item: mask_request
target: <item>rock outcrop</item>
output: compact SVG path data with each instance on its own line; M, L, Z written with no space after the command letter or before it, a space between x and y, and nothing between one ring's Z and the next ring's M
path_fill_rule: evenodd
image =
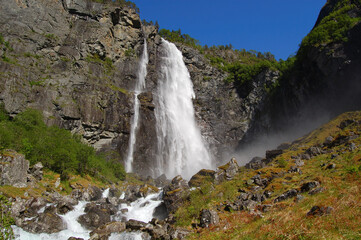
M0 154L0 185L10 185L21 188L27 186L27 176L29 168L29 161L25 159L25 156L14 151L7 150L4 154Z

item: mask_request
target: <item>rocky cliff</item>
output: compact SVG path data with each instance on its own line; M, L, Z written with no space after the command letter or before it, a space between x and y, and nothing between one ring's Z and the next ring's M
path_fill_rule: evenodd
M280 79L280 85L269 99L260 113L259 117L247 135L251 138L261 133L283 131L288 128L297 128L314 128L345 111L357 110L361 108L361 45L359 40L361 36L361 6L358 1L330 0L322 9L312 31L304 39L296 56L296 62L287 75Z
M154 25L143 25L135 9L126 6L111 4L101 4L88 0L1 0L0 17L0 101L13 116L27 108L34 108L42 111L48 125L55 124L81 135L83 139L100 151L114 151L120 153L120 160L125 159L127 152L131 118L133 114L133 92L138 70L139 61L145 38L148 46L149 60L145 92L138 96L141 103L139 128L134 157L134 168L136 172L150 176L156 153L156 136L153 95L157 85L162 47L158 30ZM245 95L235 86L225 81L227 74L211 65L210 61L197 50L182 44L176 44L183 54L184 60L190 72L196 95L194 102L197 120L204 138L208 143L217 163L223 162L229 158L223 157L235 149L246 134L251 137L257 133L276 128L287 122L290 116L296 116L304 105L323 99L321 105L338 112L346 106L356 106L359 100L360 78L359 70L360 62L360 24L356 24L348 33L349 38L347 42L335 42L322 47L311 47L305 51L300 65L289 78L283 79L279 88L270 98L266 88L279 80L279 72L265 69L252 80L252 90ZM326 6L319 18L328 15Z

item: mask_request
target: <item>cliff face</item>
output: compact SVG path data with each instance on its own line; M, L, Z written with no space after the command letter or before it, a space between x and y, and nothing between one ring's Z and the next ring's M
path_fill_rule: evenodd
M154 101L160 64L161 39L155 26L143 26L135 10L125 6L104 5L85 0L2 0L0 12L0 32L2 37L0 43L0 103L4 104L7 111L14 115L29 107L41 110L48 125L55 124L79 134L88 142L100 151L114 151L120 154L120 159L125 159L127 152L131 118L133 114L133 91L137 76L139 61L145 38L148 46L149 60L145 92L138 96L141 103L139 127L134 157L134 171L149 176L156 157L156 145L157 141L155 128ZM252 91L245 96L239 94L240 90L225 81L227 74L211 66L209 61L197 50L181 44L176 44L183 54L184 60L190 72L196 95L194 102L196 117L202 133L218 163L224 162L246 134L250 136L281 125L280 116L295 116L304 104L320 101L326 106L333 98L331 110L339 103L341 109L348 105L353 107L360 103L360 81L360 44L361 26L358 24L349 31L349 41L344 43L333 43L322 48L316 47L308 49L298 71L304 74L295 74L283 82L271 100L268 96L266 87L272 85L279 77L278 72L266 70L257 75L252 83ZM290 118L284 117L284 121Z
M335 116L346 111L357 110L361 108L361 43L359 40L361 36L361 24L360 20L361 12L361 5L356 1L349 1L335 0L333 1L328 1L321 11L318 19L314 27L309 36L317 31L322 27L326 32L329 30L326 25L331 23L326 21L339 21L337 11L344 13L343 19L350 17L356 20L354 23L341 26L345 29L342 39L337 39L338 36L332 36L338 29L328 32L331 36L325 41L314 41L313 44L305 44L307 37L304 40L296 57L296 63L288 75L280 80L280 85L273 95L269 97L260 114L252 128L247 134L247 141L258 135L283 131L288 128L304 128L308 131ZM345 7L341 10L343 3Z

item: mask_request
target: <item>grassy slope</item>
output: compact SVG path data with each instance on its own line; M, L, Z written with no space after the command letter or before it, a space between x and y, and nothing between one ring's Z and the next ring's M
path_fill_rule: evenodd
M263 213L263 219L244 211L230 213L223 211L219 212L221 221L220 225L211 227L207 229L199 229L189 239L361 239L361 137L351 141L359 147L355 150L350 152L349 143L331 148L329 153L317 156L305 161L305 165L300 168L304 174L292 173L286 173L290 166L295 165L291 157L303 152L311 146L323 143L326 137L331 136L336 137L340 135L348 136L353 133L361 134L361 125L353 125L341 130L338 126L344 119L355 119L361 122L361 112L353 112L343 114L332 121L295 142L291 147L273 161L270 166L256 171L243 169L236 179L216 186L212 192L210 187L203 187L204 191L195 191L190 198L192 202L187 202L176 214L182 226L196 221L197 212L202 208L215 208L223 201L233 201L240 194L236 191L240 188L249 190L255 185L246 185L245 182L253 176L259 173L264 177L276 172L286 172L283 177L274 179L265 189L274 192L271 198L262 203L274 205L269 212ZM316 179L326 191L313 195L302 193L305 198L296 204L294 197L282 202L273 204L274 199L285 191L294 188L299 188L301 184ZM334 209L331 214L318 217L309 217L305 215L314 205L321 206L330 206ZM336 169L326 169L321 165L330 163L336 164ZM338 154L337 158L331 159L331 154Z

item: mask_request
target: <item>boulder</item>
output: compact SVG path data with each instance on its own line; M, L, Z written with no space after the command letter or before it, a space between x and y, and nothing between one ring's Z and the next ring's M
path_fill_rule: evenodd
M224 181L228 181L233 179L234 177L238 172L239 167L237 162L235 158L232 158L228 163L222 166L218 167L214 176L215 180L215 183L218 184Z
M179 175L172 179L171 184L163 188L163 201L167 210L168 213L173 213L182 205L183 201L183 197L185 197L190 193L187 191L189 188L187 181L182 178L182 177Z
M20 188L23 188L27 186L27 175L29 168L29 161L25 159L25 156L14 151L10 150L6 150L0 157L0 165L2 166L0 169L0 185L9 185Z
M51 206L46 208L44 212L39 214L38 216L30 220L24 221L20 227L21 227L26 231L33 233L49 233L49 234L58 232L63 230L66 229L66 224L62 221L61 217L56 214L56 210L55 207Z
M267 160L263 158L259 157L254 157L250 162L245 165L245 166L247 169L251 169L255 170L265 167L267 163Z
M313 181L309 182L302 184L300 188L300 192L307 192L314 188L318 187L321 184L317 181Z
M43 176L43 166L41 162L39 162L37 163L30 168L28 172L37 180L39 181L42 180Z
M135 219L131 219L125 223L126 227L126 229L128 229L132 231L134 231L145 230L145 229L147 225L147 223L141 221L133 220Z
M111 234L112 233L120 233L126 230L126 224L123 222L111 222L101 226L94 230L90 233L90 240L99 240L108 239L108 238Z
M117 210L112 206L108 204L104 204L89 203L85 208L85 210L84 210L86 214L82 215L78 218L78 222L83 226L88 229L93 230L101 226L110 222L111 220L111 215L115 214Z
M292 189L290 190L289 190L285 192L279 196L274 200L275 203L289 199L289 198L297 196L298 192L296 189Z
M329 207L317 206L313 206L309 212L308 211L307 216L320 216L324 215L329 214L333 211L333 208L328 206Z
M205 183L208 182L214 182L215 174L216 172L212 170L202 169L197 174L193 175L188 184L191 187L199 187Z
M266 159L273 159L278 156L282 154L283 152L283 150L281 149L277 149L273 150L267 150L266 153Z
M168 179L167 178L165 174L163 174L161 175L154 180L154 184L158 187L164 187L170 184L170 180Z
M203 228L208 227L211 225L215 225L219 224L219 217L216 211L207 209L203 209L200 214L200 226Z
M313 146L313 147L308 148L305 152L305 154L307 154L312 157L315 156L322 154L322 152L320 148L318 147Z
M98 187L94 186L90 186L83 192L82 196L83 200L88 201L96 201L102 198L102 192Z

